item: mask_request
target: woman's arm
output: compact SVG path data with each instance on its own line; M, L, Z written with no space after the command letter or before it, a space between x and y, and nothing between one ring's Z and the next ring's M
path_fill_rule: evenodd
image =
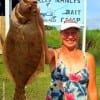
M49 64L51 72L52 71L55 69L56 65L56 57L57 55L55 50L51 48L49 48L48 51L48 60L46 64Z
M98 94L96 84L96 71L95 60L93 55L89 53L86 53L87 59L87 63L89 71L89 77L88 90L89 100L98 100Z

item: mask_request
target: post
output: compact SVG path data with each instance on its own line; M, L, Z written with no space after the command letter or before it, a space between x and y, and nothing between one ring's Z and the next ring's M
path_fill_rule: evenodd
M82 45L82 51L85 52L86 46L86 16L87 4L86 0L84 0L84 19L83 32Z
M6 36L9 29L10 23L10 14L12 10L12 0L5 0L5 34Z
M2 94L2 100L5 100L5 81L3 79L2 90L3 93Z

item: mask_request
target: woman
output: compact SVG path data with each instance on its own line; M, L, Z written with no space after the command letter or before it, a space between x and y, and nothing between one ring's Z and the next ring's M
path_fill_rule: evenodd
M51 73L51 83L52 83L48 92L47 93L46 100L89 100L98 100L97 90L96 85L96 73L95 60L92 54L91 54L87 52L83 52L77 48L80 31L80 26L73 20L66 20L61 26L61 34L62 44L60 48L55 50L56 49L49 49L48 52L49 58L49 62Z

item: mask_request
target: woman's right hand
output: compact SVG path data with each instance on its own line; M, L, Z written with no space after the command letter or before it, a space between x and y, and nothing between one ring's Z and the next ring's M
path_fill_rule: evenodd
M22 0L25 2L33 3L37 3L37 0Z

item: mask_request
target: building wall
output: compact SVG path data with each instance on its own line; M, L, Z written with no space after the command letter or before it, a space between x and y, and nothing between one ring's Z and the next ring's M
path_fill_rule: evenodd
M3 43L5 38L5 16L0 16L0 54L2 54Z

